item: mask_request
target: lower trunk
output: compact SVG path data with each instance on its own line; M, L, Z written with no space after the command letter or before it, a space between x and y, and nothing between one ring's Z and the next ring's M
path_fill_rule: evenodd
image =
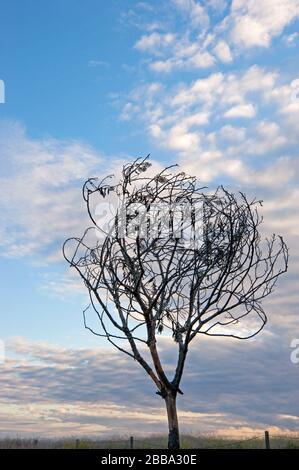
M168 449L180 449L179 429L176 405L176 397L172 394L168 394L165 398L167 412L168 420L169 433L168 442Z

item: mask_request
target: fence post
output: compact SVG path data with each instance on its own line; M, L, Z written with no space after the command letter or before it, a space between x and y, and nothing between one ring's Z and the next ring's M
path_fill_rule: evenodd
M130 436L130 449L134 449L134 437L132 436Z
M78 439L76 439L76 449L78 449L80 445L80 440Z
M265 445L266 449L270 449L270 439L269 432L267 431L265 431Z

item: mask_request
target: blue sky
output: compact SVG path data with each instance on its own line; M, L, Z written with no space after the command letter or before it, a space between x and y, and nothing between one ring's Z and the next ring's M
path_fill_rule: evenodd
M197 391L205 380L204 369L190 375L190 390L193 413L204 413L208 407L210 415L204 422L207 430L231 428L255 429L264 425L291 430L298 429L299 417L290 400L298 386L298 366L289 363L289 345L292 338L299 336L297 313L298 258L297 253L298 222L299 44L299 0L215 0L111 1L81 0L25 1L2 1L0 40L0 79L4 81L6 100L0 107L0 184L1 226L0 230L1 318L0 336L7 346L7 359L2 381L9 380L9 390L2 392L2 409L12 400L12 410L4 419L10 432L32 432L31 424L21 430L20 423L26 422L31 389L36 416L52 416L53 423L71 421L72 427L59 425L59 432L80 432L80 424L90 432L116 432L120 427L120 410L110 420L111 406L123 406L123 413L129 412L122 391L115 386L111 401L102 396L102 410L107 410L107 417L99 416L96 425L84 410L92 408L93 397L85 396L81 399L47 393L45 383L41 402L34 392L34 381L48 366L45 356L53 357L48 388L62 386L60 355L70 356L80 347L89 358L93 347L107 347L83 329L81 312L86 303L86 296L79 281L69 271L61 259L61 244L67 236L81 233L87 222L80 188L86 177L108 173L125 161L150 152L157 165L178 162L184 169L212 187L220 183L264 199L265 231L283 233L291 249L291 264L288 276L281 284L277 296L269 303L270 323L260 343L248 345L248 352L255 360L260 350L266 363L259 380L248 368L250 382L255 380L260 399L253 414L240 405L240 416L232 404L244 393L240 390L224 403L219 394L213 405L203 400L196 406ZM226 361L222 363L219 355L214 380L225 390L225 377L220 370L231 374L230 354L238 354L238 346L220 341L213 342L215 354L227 347ZM267 403L268 395L277 386L276 413L269 404L269 414L258 419L259 410ZM268 372L277 363L289 371L282 388L279 375ZM140 371L139 407L150 392ZM186 427L196 431L196 418L185 415ZM278 341L280 356L274 360L270 354ZM27 385L28 397L23 401L22 376ZM87 368L79 364L80 375L89 377ZM41 432L55 433L53 429L44 423ZM237 370L248 367L241 356ZM99 377L104 371L100 362L96 365ZM123 359L115 357L116 371ZM15 364L19 365L19 376L12 370ZM151 422L147 426L148 432L156 426ZM62 409L69 406L70 418ZM246 379L242 376L242 385L246 391ZM12 398L10 389L19 388ZM206 353L207 362L214 358ZM212 417L223 412L223 418ZM108 427L102 430L102 419Z

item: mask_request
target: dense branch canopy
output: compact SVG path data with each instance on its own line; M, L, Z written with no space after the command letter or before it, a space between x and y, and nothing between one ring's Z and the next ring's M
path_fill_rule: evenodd
M74 238L67 240L64 246L64 255L70 265L77 270L89 291L91 303L97 313L100 329L96 331L88 325L85 315L85 326L94 333L105 337L118 348L137 359L151 376L151 369L141 356L139 349L140 342L148 345L155 363L155 346L157 334L171 335L179 348L178 366L172 385L178 389L189 344L197 334L229 336L243 339L254 336L262 329L267 320L261 301L272 292L279 275L287 271L288 251L282 237L273 235L270 239L262 240L259 231L262 220L258 212L260 201L249 201L243 193L233 194L221 187L213 193L206 192L206 188L198 187L196 179L181 172L175 172L172 166L154 174L149 161L146 157L124 166L120 180L113 185L108 177L100 181L91 178L84 185L83 194L93 226L85 231L83 238ZM112 215L105 225L103 218L98 221L95 208L104 203ZM155 364L159 384L167 380L161 368Z

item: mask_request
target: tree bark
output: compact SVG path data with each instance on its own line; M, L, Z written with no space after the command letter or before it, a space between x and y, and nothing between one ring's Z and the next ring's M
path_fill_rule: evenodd
M179 427L178 422L177 412L176 405L176 396L172 393L167 393L165 400L167 412L168 420L169 433L168 440L168 449L180 449Z

